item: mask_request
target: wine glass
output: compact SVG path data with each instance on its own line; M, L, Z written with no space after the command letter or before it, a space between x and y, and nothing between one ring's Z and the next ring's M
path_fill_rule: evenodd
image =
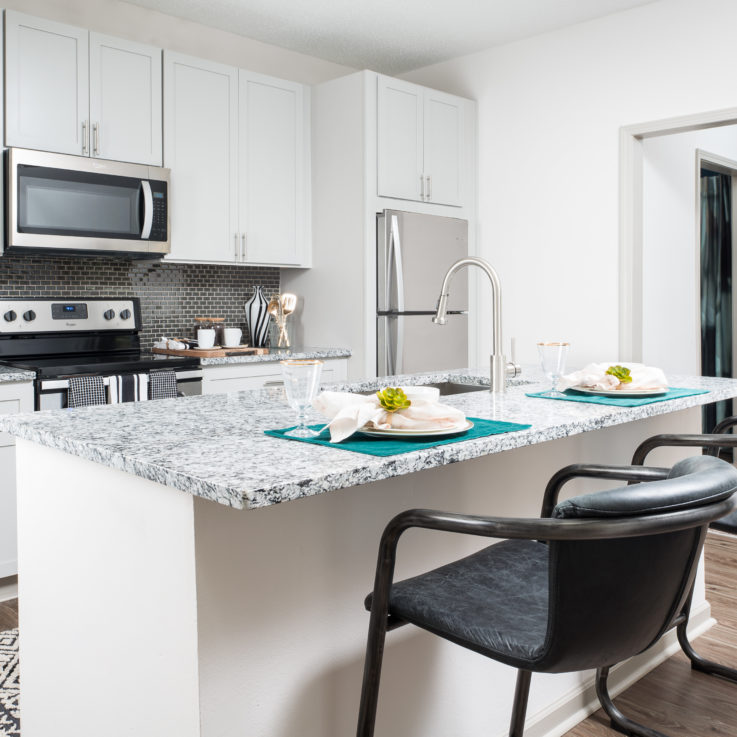
M568 342L538 342L537 346L542 368L546 376L551 380L552 384L551 390L547 392L542 392L547 396L560 396L563 394L558 391L557 387L560 376L564 373L565 369L567 355L570 345Z
M306 423L306 413L312 402L318 393L323 362L319 360L284 360L280 361L288 403L297 413L297 426L284 434L287 436L305 438L316 437L319 433L309 428Z

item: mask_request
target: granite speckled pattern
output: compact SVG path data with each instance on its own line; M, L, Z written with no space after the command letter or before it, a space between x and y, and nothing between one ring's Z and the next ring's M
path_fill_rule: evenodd
M150 402L0 416L0 428L18 436L235 508L257 508L431 468L667 413L737 396L737 380L680 376L670 376L672 386L708 389L710 393L632 408L528 398L524 392L548 387L538 382L511 386L505 394L497 395L482 391L446 396L443 401L460 409L468 416L532 424L529 430L464 441L396 456L372 457L320 446L292 442L265 436L263 430L294 425L294 414L286 405L281 388ZM416 384L451 380L469 384L488 383L488 374L480 371L459 370L387 378L349 385L355 390L369 391L385 385ZM321 418L314 412L308 420L318 423Z
M5 383L28 382L35 380L35 372L4 366L0 366L0 384Z
M288 358L297 359L324 359L347 358L351 356L351 349L341 348L300 347L295 347L288 349L270 349L269 354L257 355L231 356L219 358L201 358L199 363L203 366L211 366L252 363L277 362Z

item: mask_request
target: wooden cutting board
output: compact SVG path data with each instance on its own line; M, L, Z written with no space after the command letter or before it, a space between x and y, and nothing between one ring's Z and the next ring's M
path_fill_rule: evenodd
M153 348L152 352L156 354L208 358L214 358L243 355L264 355L269 353L269 349L246 346L240 346L236 347L217 347L209 349L169 349Z

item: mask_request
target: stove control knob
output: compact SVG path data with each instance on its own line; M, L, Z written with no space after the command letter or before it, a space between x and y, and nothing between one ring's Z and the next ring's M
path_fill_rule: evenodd
M28 322L30 322L36 319L36 313L32 310L27 310L23 315L23 319Z
M103 313L103 317L107 320L111 320L115 317L115 313L113 309L109 309Z
M123 309L120 314L120 318L124 320L128 320L131 316L131 311L127 309Z
M5 321L8 322L12 322L17 318L17 314L12 310L8 310L3 316Z

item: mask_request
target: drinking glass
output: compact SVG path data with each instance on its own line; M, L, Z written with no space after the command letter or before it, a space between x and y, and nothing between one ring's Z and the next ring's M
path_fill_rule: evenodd
M320 434L306 426L306 413L319 390L320 378L323 361L319 360L285 360L280 362L281 366L288 403L296 411L298 426L284 434L288 436L306 438L318 436Z
M552 386L551 390L547 392L542 392L547 396L560 396L562 393L558 391L557 387L560 377L565 371L566 358L570 345L568 342L538 342L537 346L542 368L546 376L551 380Z

